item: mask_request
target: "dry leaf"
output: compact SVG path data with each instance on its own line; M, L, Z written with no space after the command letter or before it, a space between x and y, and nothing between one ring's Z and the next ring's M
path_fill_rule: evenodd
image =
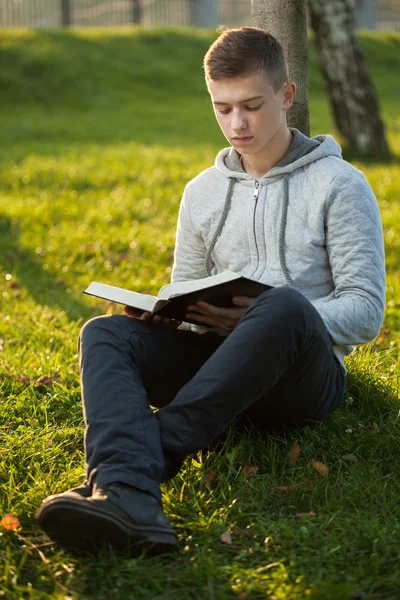
M36 379L35 383L34 381L34 386L40 390L42 390L47 387L52 387L53 383L56 382L62 382L61 378L60 378L58 373L49 376L47 375L43 375Z
M215 478L216 474L213 470L209 468L205 468L204 473L205 479L208 484L210 484L213 480Z
M312 466L322 477L326 477L328 473L327 466L326 468L325 464L319 461L311 460L310 462Z
M299 456L301 449L299 444L297 440L293 445L288 454L288 460L291 465L295 465Z
M30 378L24 375L21 375L17 374L13 376L16 380L29 385L31 382Z
M10 531L14 531L20 527L20 523L19 520L10 513L8 513L1 519L0 524L3 528L4 529Z
M297 516L300 517L307 517L305 516L315 517L317 516L315 512L311 511L310 512L302 513L298 513Z
M253 465L249 464L251 465L246 465L244 468L244 475L246 478L250 477L254 475L258 472L259 468L257 465Z
M229 530L227 530L221 534L220 539L223 543L230 545L232 545L232 538L231 534Z

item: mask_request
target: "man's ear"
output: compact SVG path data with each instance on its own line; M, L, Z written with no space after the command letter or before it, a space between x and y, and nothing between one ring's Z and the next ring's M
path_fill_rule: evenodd
M283 92L283 104L282 108L286 111L290 109L293 104L296 91L296 85L294 82L290 82L285 85Z

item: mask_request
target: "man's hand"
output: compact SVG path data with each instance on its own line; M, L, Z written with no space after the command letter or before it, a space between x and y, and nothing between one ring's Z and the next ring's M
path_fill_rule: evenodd
M232 298L233 305L234 303L236 308L222 308L216 307L208 303L201 301L198 302L194 305L190 305L185 316L186 319L193 319L206 326L212 326L230 331L234 329L240 319L245 313L250 305L254 300L256 299L242 296L237 296Z
M158 325L164 328L173 329L177 329L181 323L181 321L171 319L158 315L154 315L149 312L139 310L128 306L124 306L124 311L127 315L140 320L150 322L154 324Z

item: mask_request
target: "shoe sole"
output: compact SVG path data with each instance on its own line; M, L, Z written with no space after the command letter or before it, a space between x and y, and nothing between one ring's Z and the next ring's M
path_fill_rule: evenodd
M130 557L138 556L144 553L151 556L172 551L177 547L175 531L152 526L130 524L100 510L85 506L78 500L68 499L70 500L57 500L42 507L35 516L41 527L49 537L65 550L72 551L78 554L92 554L104 550L112 550L118 553L122 553Z

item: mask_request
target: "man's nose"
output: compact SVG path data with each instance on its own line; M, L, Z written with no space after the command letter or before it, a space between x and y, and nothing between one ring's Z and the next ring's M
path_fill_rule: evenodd
M238 110L237 111L233 110L232 113L231 127L233 131L240 131L246 128L247 126L247 122L244 115L242 111Z

